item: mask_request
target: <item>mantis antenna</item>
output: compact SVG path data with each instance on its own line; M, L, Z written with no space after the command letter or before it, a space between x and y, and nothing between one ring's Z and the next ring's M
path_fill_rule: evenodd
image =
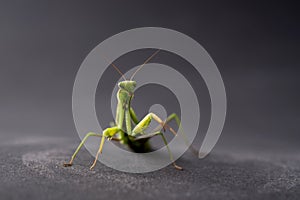
M124 80L125 82L126 80L126 79L123 73L121 72L117 66L112 63L110 63L111 67L112 65L116 71L121 75ZM108 61L104 56L104 58L108 63Z
M158 50L153 53L139 68L134 72L130 79L131 81L133 79L137 72L141 69L142 69L142 67L152 59L160 50L159 48Z

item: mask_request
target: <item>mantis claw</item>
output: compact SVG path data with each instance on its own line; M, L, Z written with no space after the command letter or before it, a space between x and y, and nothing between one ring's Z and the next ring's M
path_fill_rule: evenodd
M173 162L173 167L174 165L175 169L182 171L180 170L183 170L183 168L179 166L174 163Z
M73 155L69 163L64 163L63 166L66 167L71 167L73 164L72 165L74 157Z
M90 170L93 170L94 168L94 166L92 166L91 165Z
M70 163L64 163L63 166L66 167L70 167L74 164Z

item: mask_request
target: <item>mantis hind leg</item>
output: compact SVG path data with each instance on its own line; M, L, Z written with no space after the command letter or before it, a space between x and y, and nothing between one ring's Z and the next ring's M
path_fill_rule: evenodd
M142 140L149 139L157 135L160 135L161 136L164 143L167 149L170 159L171 160L174 167L178 170L180 170L184 169L176 164L172 153L168 145L168 143L163 133L159 131L156 132L150 133L136 137L135 140L136 141Z
M164 143L165 144L168 151L169 156L171 161L172 161L173 166L178 170L182 170L183 168L179 166L175 163L175 161L173 157L173 155L169 147L166 139L163 133L160 132L159 136L160 134L162 138Z
M198 152L195 147L191 144L187 138L187 137L181 125L181 122L177 114L176 113L172 113L172 114L168 116L166 120L164 121L164 125L168 126L167 124L173 120L175 120L176 123L179 129L180 135L184 141L186 145L187 146L188 146L192 153L196 155L197 156L198 156ZM162 129L163 127L164 126L160 125L154 129L154 132ZM175 136L174 132L173 133Z

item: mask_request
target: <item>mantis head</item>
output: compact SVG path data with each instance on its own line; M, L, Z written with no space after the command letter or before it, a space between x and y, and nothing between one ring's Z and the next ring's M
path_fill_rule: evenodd
M136 81L128 80L124 80L126 81L122 81L118 83L119 88L125 90L130 93L133 93L136 86Z
M119 68L112 63L111 64L115 69L122 77L125 80L120 82L119 81L118 86L119 88L125 90L129 93L131 94L133 93L136 86L136 81L134 81L132 80L138 71L142 69L146 63L147 63L161 50L159 49L156 51L135 71L131 77L130 80L126 80L126 78L123 73L119 70Z

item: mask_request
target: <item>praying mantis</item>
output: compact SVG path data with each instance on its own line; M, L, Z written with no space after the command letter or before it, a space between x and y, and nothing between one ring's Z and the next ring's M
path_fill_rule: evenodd
M174 129L169 126L168 124L171 120L175 120L179 128L181 123L179 117L174 113L167 117L167 119L163 120L154 113L148 113L143 119L139 120L134 110L131 105L131 102L134 96L134 91L137 83L133 79L137 72L143 68L145 64L149 62L155 55L159 53L160 49L158 49L149 57L146 60L143 64L138 67L129 80L127 80L123 74L117 66L112 63L111 64L124 80L118 83L118 87L117 98L118 102L116 111L116 115L114 125L110 127L105 129L102 134L91 132L87 133L75 151L68 163L64 163L64 166L67 167L72 166L75 158L81 148L89 137L93 136L101 138L100 144L94 161L90 168L90 170L94 168L97 162L99 156L102 152L104 144L106 140L111 140L119 142L124 145L126 145L135 152L146 152L150 150L149 139L155 136L161 136L162 139L167 148L168 153L171 161L176 170L180 170L184 169L176 164L163 132L168 130L176 136L177 134ZM153 120L159 123L159 126L150 133L145 133L145 131ZM184 139L187 145L189 144L185 136Z

